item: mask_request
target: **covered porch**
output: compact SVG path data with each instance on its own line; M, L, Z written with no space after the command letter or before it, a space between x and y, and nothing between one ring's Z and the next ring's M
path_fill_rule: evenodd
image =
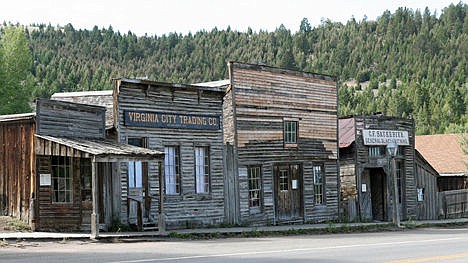
M138 229L142 229L143 207L147 200L135 200L125 199L129 189L123 189L121 185L120 170L120 162L150 161L157 162L159 182L158 189L164 189L164 179L162 169L162 163L164 159L164 152L123 144L101 139L69 138L35 134L36 176L34 192L31 196L31 225L33 229L61 228L61 230L76 229L84 230L88 226L92 238L98 238L100 229L108 229L115 220L120 221L117 223L130 224L129 218L118 218L121 210L129 211L131 202L136 202L137 212L136 224ZM157 226L160 233L164 233L165 229L163 210L164 191L159 191L158 196Z

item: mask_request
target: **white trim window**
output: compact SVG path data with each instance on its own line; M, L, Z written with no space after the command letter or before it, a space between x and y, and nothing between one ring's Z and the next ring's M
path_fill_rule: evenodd
M209 193L210 177L209 170L210 172L209 155L209 147L195 147L195 173L196 189L196 193Z
M165 180L166 194L173 195L180 194L180 170L179 146L166 146L165 149Z
M296 121L289 121L285 120L284 123L284 143L287 144L296 144L297 142L297 132L298 122Z
M131 188L143 188L143 162L139 161L131 161L129 162L128 163L128 187ZM131 145L141 147L146 147L146 138L140 137L137 137L133 138L128 138L128 144Z

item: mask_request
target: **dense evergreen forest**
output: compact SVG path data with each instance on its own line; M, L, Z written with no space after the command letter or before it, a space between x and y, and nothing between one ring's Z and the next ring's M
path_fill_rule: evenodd
M427 134L468 131L468 73L468 27L467 4L461 3L444 8L440 15L432 13L427 8L423 11L400 8L392 12L386 11L375 21L351 19L345 24L324 20L319 26L312 28L306 18L298 22L299 30L295 33L281 25L274 32L258 31L239 32L229 28L222 30L215 28L210 31L201 31L184 35L176 33L159 36L137 36L131 32L125 33L115 32L112 27L89 30L76 29L70 24L63 27L54 27L50 25L35 25L27 27L26 32L33 56L33 75L36 81L35 97L48 97L55 92L111 89L110 79L114 77L146 77L152 80L170 82L193 83L227 78L226 62L230 60L276 66L337 76L339 80L340 116L381 112L389 115L415 118L417 134Z

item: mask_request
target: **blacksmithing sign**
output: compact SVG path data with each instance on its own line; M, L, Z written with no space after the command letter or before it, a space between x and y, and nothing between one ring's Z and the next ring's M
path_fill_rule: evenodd
M364 145L386 145L392 142L394 142L399 145L409 145L409 139L407 131L390 130L363 130Z
M143 127L166 128L198 129L199 130L216 130L220 129L220 116L209 116L185 114L170 113L166 113L142 111L124 111L124 120L125 126Z

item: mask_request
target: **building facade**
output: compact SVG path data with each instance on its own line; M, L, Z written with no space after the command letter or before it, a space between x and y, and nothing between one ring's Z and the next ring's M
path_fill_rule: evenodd
M346 217L350 220L369 221L367 220L391 221L393 213L394 183L392 173L396 174L397 180L399 213L402 219L416 219L417 213L417 197L415 167L414 132L414 123L412 119L399 118L380 115L373 115L369 116L358 116L341 119L339 123L340 135L340 168L342 208ZM399 145L395 160L395 172L391 167L391 159L385 146L391 142L395 142Z
M226 204L226 221L233 224L257 224L310 223L336 219L338 215L338 153L337 110L337 88L336 79L330 76L263 66L229 62L230 84L224 98L224 142L226 146L225 180Z

